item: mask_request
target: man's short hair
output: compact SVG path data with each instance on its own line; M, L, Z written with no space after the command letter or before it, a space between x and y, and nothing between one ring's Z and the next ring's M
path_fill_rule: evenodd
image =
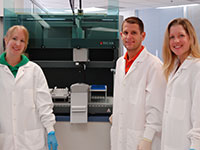
M127 18L122 22L121 31L123 31L123 26L125 22L132 24L138 24L139 26L140 31L141 33L144 32L144 25L141 19L137 17L129 17Z

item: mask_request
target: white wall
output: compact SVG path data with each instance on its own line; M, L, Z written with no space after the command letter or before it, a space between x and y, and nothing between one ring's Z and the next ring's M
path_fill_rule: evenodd
M16 10L20 8L24 8L24 0L15 0L14 3L14 7Z
M199 41L200 41L200 19L199 15L200 9L200 5L196 6L191 6L187 8L187 14L186 15L188 16L186 16L192 23L196 31Z
M124 19L131 16L136 16L135 10L134 9L132 10L121 11L120 10L119 15L121 15L125 18Z
M3 2L3 8L14 8L14 0L2 0Z
M30 12L28 13L32 12L33 6L32 2L29 0L17 0L13 1L15 2L14 6L15 4L15 12Z
M0 17L3 16L3 0L0 0Z

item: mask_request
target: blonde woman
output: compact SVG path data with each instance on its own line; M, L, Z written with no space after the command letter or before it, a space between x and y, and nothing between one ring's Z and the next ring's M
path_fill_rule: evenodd
M165 104L162 132L162 150L200 150L200 50L198 41L196 33L194 28L191 23L187 19L183 18L178 18L171 21L167 27L164 39L163 50L164 70L165 76L168 82L167 84Z
M55 117L52 111L53 104L51 98L46 80L44 75L40 67L36 64L32 62L23 54L27 47L29 36L27 29L23 26L15 25L9 29L4 39L5 41L5 52L0 55L0 112L0 150L46 150L52 146L53 150L57 150L57 142L54 131Z

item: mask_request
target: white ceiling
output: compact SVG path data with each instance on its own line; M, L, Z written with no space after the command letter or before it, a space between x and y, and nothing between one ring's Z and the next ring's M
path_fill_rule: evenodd
M93 7L104 8L106 9L111 7L115 7L119 8L119 11L126 11L136 9L142 9L159 7L168 6L184 5L189 4L200 4L200 0L81 0L82 2L82 4L83 12L85 8ZM47 10L49 11L58 10L63 11L64 9L67 10L71 10L69 2L69 0L34 0L36 1L43 7ZM79 4L80 0L74 0L75 6L75 8L79 8L80 6Z

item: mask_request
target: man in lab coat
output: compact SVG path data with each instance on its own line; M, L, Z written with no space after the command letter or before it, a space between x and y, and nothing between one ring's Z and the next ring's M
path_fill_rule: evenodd
M120 34L124 45L127 50L126 54L118 59L116 67L115 83L114 88L113 113L110 119L112 120L111 135L111 150L160 150L160 138L162 115L163 109L166 84L162 70L162 64L160 60L155 56L149 53L142 43L145 37L144 27L143 23L139 18L135 17L128 17L122 24L122 30Z

